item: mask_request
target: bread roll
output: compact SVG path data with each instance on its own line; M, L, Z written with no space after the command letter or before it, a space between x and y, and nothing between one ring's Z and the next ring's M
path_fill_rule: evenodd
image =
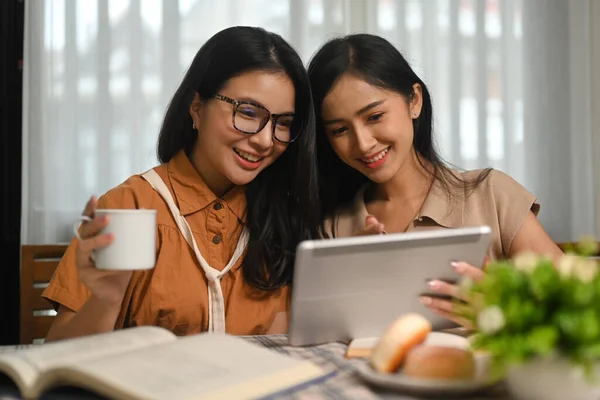
M475 372L475 361L472 352L459 348L430 345L419 345L410 350L405 357L402 373L408 376L421 378L440 379L473 379Z
M370 363L377 371L387 373L396 371L399 367L408 351L413 347L423 342L432 328L428 320L417 314L408 314L401 317L391 324L380 338L371 355Z

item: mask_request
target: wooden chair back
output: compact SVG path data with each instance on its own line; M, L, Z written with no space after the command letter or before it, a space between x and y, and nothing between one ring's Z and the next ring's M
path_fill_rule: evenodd
M37 340L45 338L53 321L55 313L51 304L40 296L52 277L58 263L67 249L67 245L22 245L21 250L20 297L20 344L30 344Z

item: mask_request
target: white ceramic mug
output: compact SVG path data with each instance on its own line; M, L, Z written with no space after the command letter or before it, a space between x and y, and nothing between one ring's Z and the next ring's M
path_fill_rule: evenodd
M95 250L92 257L96 268L107 270L141 270L154 268L156 260L156 210L146 209L99 209L95 211L96 216L106 215L110 218L108 224L99 234L111 233L114 237L114 242L103 248ZM76 237L81 240L78 230L82 221L91 222L91 217L83 216L74 224L73 229Z

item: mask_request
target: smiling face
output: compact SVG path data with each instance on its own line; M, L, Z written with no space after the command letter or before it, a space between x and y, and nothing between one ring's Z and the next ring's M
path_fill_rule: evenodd
M263 170L273 163L286 149L288 145L274 139L273 119L268 120L263 128L256 134L243 133L239 129L248 130L249 119L256 118L258 110L267 110L273 114L285 114L294 113L295 105L295 91L293 83L288 76L281 72L263 71L243 73L231 79L219 90L220 99L214 98L202 100L197 93L190 108L190 114L198 132L198 139L191 156L192 162L208 186L218 195L226 191L233 185L244 185L249 183ZM284 131L289 129L289 118L278 118L274 133L280 137L285 136ZM241 126L234 127L234 110L236 106L232 101L244 102L238 106L236 124Z
M389 180L414 160L412 147L414 135L413 120L419 116L422 103L421 87L416 83L413 88L415 93L409 99L394 91L384 89L372 85L355 75L346 73L338 80L324 99L322 105L322 117L329 142L340 159L376 183L383 183Z

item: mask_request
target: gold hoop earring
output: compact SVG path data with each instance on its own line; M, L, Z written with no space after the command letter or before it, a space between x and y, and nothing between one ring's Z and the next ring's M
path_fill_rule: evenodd
M194 121L193 124L193 129L196 130L196 126Z

